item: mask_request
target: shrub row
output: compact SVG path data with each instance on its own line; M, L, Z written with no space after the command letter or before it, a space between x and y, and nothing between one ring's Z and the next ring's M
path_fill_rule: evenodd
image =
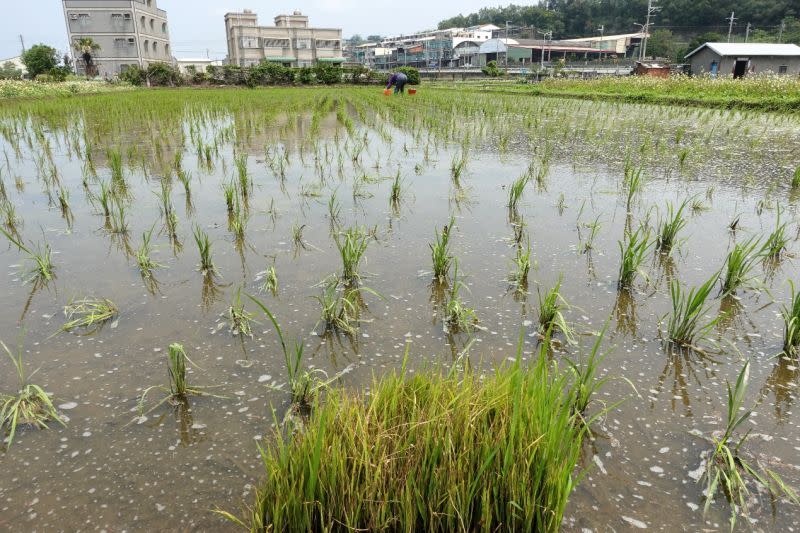
M221 85L254 87L272 85L301 85L322 84L329 85L342 83L355 84L379 84L387 82L388 74L372 71L364 67L342 67L331 64L318 64L313 67L291 68L277 63L263 62L258 65L250 67L242 67L231 65L219 66L208 66L205 72L197 71L184 75L177 69L162 63L151 64L147 68L131 67L120 74L120 79L133 85L168 86L193 85ZM411 84L419 84L420 80L419 71L409 67L399 69L407 74Z

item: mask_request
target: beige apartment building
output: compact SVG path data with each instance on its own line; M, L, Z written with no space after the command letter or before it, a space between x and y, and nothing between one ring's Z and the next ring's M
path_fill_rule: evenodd
M129 66L135 65L144 68L155 62L173 62L166 11L158 8L156 0L62 0L69 40L71 44L84 37L90 37L102 47L94 55L98 76L112 78ZM73 50L77 72L83 74L84 66L79 53Z
M249 10L238 13L226 13L225 20L229 64L241 66L252 66L264 61L280 63L285 66L298 67L312 66L318 62L341 63L345 61L342 51L342 29L309 27L309 18L297 11L290 15L278 15L274 20L274 26L259 26L256 14Z

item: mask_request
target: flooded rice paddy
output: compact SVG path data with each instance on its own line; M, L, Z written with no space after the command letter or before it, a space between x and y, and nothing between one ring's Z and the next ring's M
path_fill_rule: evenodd
M513 357L522 331L526 357L538 346L539 296L561 279L565 320L575 332L575 346L559 334L556 357L580 357L607 322L602 375L609 377L594 407L626 400L597 422L581 466L588 470L567 506L564 531L604 531L640 528L663 531L728 530L730 506L719 496L704 516L703 484L695 482L711 437L725 428L726 380L734 381L746 360L753 361L745 406L755 405L743 454L800 490L800 412L795 408L800 362L784 355L781 308L790 298L790 280L797 280L797 199L789 185L800 155L800 118L790 116L459 93L456 101L445 90L403 99L383 98L379 90L166 91L4 104L0 111L4 228L26 241L51 246L55 280L25 283L29 263L15 245L2 246L0 336L10 346L24 333L24 360L68 424L18 432L11 447L0 455L0 530L208 530L232 528L211 509L238 510L263 477L257 446L290 406L283 355L273 328L246 297L243 302L256 319L250 338L231 330L227 313L238 290L258 297L274 314L289 337L304 339L308 365L320 369L347 389L358 390L401 362L408 342L412 369L452 365L466 351L473 364L488 369ZM720 317L698 350L670 348L663 339L672 279L694 288L721 269L734 243L765 237L785 222L789 249L780 260L757 261L746 286L733 296L709 298L710 318ZM342 268L333 236L357 226L370 236L360 269L363 301L360 323L353 335L325 333L318 300L322 281ZM472 334L448 332L442 321L441 294L432 283L430 243L452 216L451 245L465 287L460 296L480 320ZM640 224L654 232L660 217L686 200L686 223L670 255L649 250L630 291L618 291L621 239ZM193 397L184 405L165 404L140 417L139 396L151 385L168 385L166 351L174 341L183 344L191 361L189 380L216 395ZM796 531L800 526L800 508L752 487L749 517L738 520L740 529ZM65 304L83 297L108 298L119 314L98 328L62 332ZM530 239L533 263L526 292L509 281L518 243ZM216 276L203 276L194 229L208 233ZM142 276L135 255L152 227L152 276ZM16 391L16 375L8 360L0 361L0 392ZM509 187L524 174L530 177L515 210L509 209ZM644 185L632 194L625 176L640 171ZM270 266L277 275L276 291L262 290ZM115 191L105 216L103 190ZM399 174L400 195L389 201Z

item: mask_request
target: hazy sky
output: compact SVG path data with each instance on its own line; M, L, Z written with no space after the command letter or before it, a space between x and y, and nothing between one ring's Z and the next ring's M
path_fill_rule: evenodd
M159 7L168 11L173 53L177 57L203 57L208 49L212 57L223 58L226 53L223 14L229 11L237 11L248 8L257 13L261 24L271 24L273 16L298 9L310 16L312 25L327 27L342 27L345 38L357 33L365 36L372 33L385 35L411 32L434 27L441 20L458 14L472 12L482 7L509 4L512 0L461 0L457 2L444 2L433 0L293 0L289 1L241 0L157 0ZM68 46L61 0L0 0L0 59L16 56L20 53L19 33L23 35L26 46L42 42L63 50ZM535 4L538 2L516 0L516 4Z

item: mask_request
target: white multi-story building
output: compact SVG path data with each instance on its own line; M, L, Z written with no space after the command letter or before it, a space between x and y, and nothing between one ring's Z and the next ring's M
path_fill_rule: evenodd
M274 26L259 26L256 14L248 10L238 13L226 13L225 21L228 50L228 62L233 65L243 66L252 66L264 61L280 63L286 66L297 67L311 66L319 62L338 63L344 62L342 46L342 30L333 28L314 28L309 25L309 18L297 11L290 15L278 15L274 20Z
M145 68L151 63L162 62L172 63L167 13L157 7L156 0L62 0L71 49L78 39L89 37L101 47L93 54L97 75L104 77L113 77L129 66L137 66ZM84 74L84 65L79 53L73 49L76 69L79 74Z

